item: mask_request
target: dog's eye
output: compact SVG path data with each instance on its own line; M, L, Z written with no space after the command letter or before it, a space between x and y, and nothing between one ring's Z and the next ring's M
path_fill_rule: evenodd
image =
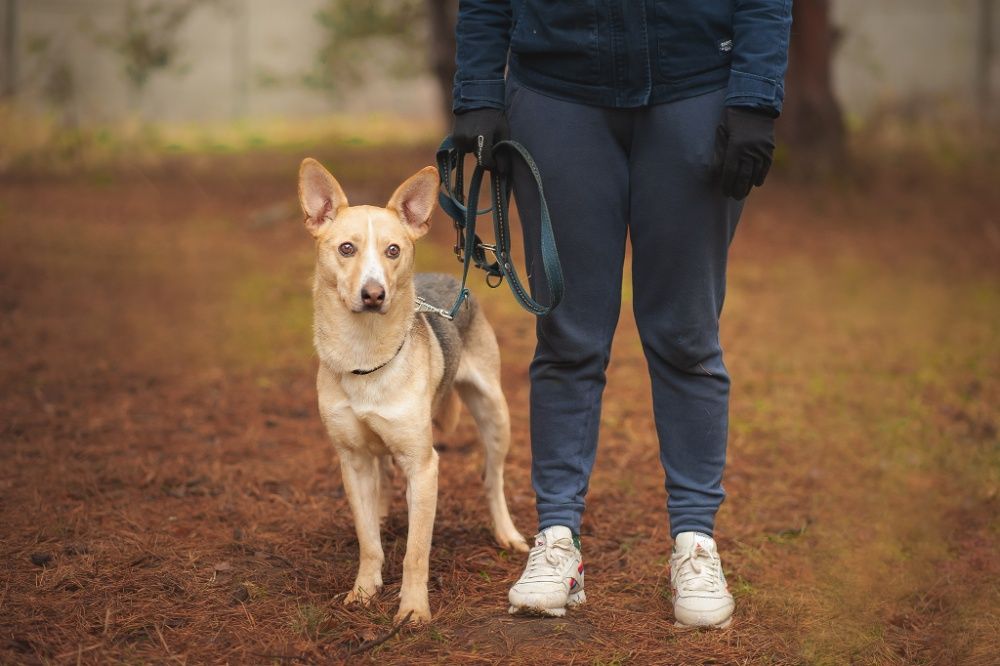
M387 247L386 251L386 255L390 258L397 258L400 254L400 250L399 246L395 244L392 244Z
M356 248L352 243L348 242L343 242L338 248L340 254L346 257L353 256L356 252Z

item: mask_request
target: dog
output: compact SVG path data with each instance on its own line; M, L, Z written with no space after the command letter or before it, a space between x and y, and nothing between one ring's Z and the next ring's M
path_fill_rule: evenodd
M359 573L344 603L368 603L382 586L383 552L380 537L380 520L390 511L392 463L405 474L408 511L408 532L397 621L428 622L431 616L427 586L430 548L437 501L438 455L433 446L432 425L445 434L455 428L463 402L476 422L485 450L484 487L495 538L501 547L527 553L528 545L512 523L504 491L503 468L510 441L510 418L500 379L500 356L496 336L479 305L471 295L452 321L434 313L415 312L416 297L443 306L456 296L460 284L449 276L414 273L414 242L428 232L439 186L435 168L426 167L399 185L385 208L367 205L351 206L337 180L317 161L307 157L300 166L298 191L306 227L316 241L316 264L313 284L314 342L319 360L317 386L320 415L340 459L344 486L352 511L360 548Z

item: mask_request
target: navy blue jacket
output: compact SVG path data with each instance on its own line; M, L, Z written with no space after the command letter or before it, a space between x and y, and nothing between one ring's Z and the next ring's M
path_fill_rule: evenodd
M504 108L505 70L529 88L580 103L612 107L634 107L677 100L728 87L726 105L762 108L780 113L791 18L791 0L460 0L457 28L457 70L454 89L454 108L457 112L484 107Z

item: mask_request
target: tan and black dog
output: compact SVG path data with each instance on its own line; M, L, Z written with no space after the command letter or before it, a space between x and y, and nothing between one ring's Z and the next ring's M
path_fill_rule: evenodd
M510 519L503 486L503 468L510 442L510 419L500 380L500 356L495 334L476 301L470 297L452 322L437 314L415 312L416 297L439 306L450 304L459 290L458 281L443 275L414 274L414 242L428 231L438 191L438 176L433 167L424 168L398 187L385 208L364 205L351 207L339 183L317 160L304 159L299 172L299 196L307 228L316 240L317 253L314 283L314 343L320 362L317 381L320 415L340 458L344 485L352 511L360 547L359 571L346 601L366 603L382 586L383 555L379 522L388 512L391 495L390 469L393 460L405 475L409 525L397 620L428 621L431 617L427 588L429 556L437 496L438 456L433 447L432 424L447 433L457 425L461 399L476 420L485 449L485 494L497 541L503 547L525 552L529 547Z

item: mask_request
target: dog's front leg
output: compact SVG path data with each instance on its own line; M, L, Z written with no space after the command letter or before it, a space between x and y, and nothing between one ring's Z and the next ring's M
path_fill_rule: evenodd
M397 462L405 473L407 481L408 518L409 522L406 552L404 559L400 607L395 619L400 622L408 616L411 622L429 622L431 618L427 585L429 572L429 559L437 497L438 456L432 445L429 426L425 441L420 446L411 448L398 458Z
M344 600L347 604L357 601L367 604L383 585L382 572L384 556L381 544L378 511L378 467L376 457L366 452L362 451L340 450L342 475L347 496L352 510L360 549L359 568L353 588Z
M378 480L378 514L381 521L388 517L391 506L393 494L393 464L391 455L382 456L377 460L379 473Z

